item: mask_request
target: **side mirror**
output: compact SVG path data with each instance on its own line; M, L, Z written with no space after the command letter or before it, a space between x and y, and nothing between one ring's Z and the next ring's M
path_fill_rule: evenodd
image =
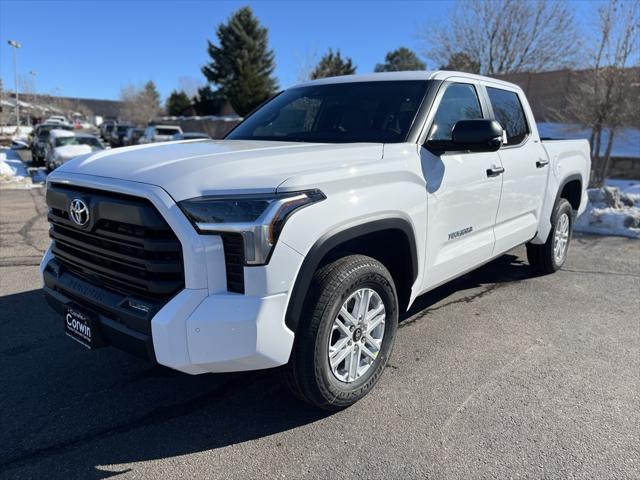
M503 129L497 121L486 119L478 119L476 120L462 120L457 122L452 131L452 143L457 150L466 150L476 152L491 152L496 151L502 146L503 140Z

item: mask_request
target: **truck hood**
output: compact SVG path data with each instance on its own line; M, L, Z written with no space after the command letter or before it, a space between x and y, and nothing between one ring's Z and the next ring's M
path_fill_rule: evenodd
M344 168L358 163L369 162L382 158L383 145L369 143L347 144L322 144L231 140L214 141L187 141L137 146L98 152L91 155L83 156L66 163L56 171L62 176L65 172L119 179L156 185L164 189L177 201L203 195L223 194L232 192L257 193L274 192L281 183L294 176Z

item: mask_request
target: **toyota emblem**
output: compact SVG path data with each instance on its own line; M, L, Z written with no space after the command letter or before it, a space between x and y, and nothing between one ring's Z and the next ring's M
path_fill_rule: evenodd
M83 226L87 224L90 218L89 209L86 203L81 199L76 198L71 201L70 208L70 216L73 221L79 226Z

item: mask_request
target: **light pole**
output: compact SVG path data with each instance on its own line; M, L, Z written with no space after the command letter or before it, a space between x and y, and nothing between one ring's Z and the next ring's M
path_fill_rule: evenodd
M16 134L20 134L19 101L18 81L17 72L17 68L16 53L17 49L21 48L21 44L14 40L9 40L8 43L13 49L13 61L15 84L15 95L16 105L15 109L16 113Z

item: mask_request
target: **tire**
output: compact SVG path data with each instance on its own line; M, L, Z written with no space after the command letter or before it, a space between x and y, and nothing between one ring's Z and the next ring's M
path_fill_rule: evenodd
M364 397L376 384L383 372L393 347L398 323L398 301L393 279L385 266L372 258L360 255L351 255L324 266L315 273L297 333L291 357L284 370L284 377L289 388L295 396L318 408L335 411L348 407ZM366 305L367 313L359 320L357 310L359 304ZM347 357L331 366L329 357L330 351L335 361L347 351ZM352 316L346 316L340 309L346 305L347 312L352 307Z
M546 242L540 245L529 243L526 246L528 260L531 267L536 271L543 274L548 274L553 273L561 268L566 260L573 229L574 215L571 205L566 199L560 197L555 206L552 215L551 221L552 227ZM560 247L563 253L559 256L555 250L557 244L560 239L558 235L564 240L564 246ZM564 228L565 221L567 224L565 233Z

